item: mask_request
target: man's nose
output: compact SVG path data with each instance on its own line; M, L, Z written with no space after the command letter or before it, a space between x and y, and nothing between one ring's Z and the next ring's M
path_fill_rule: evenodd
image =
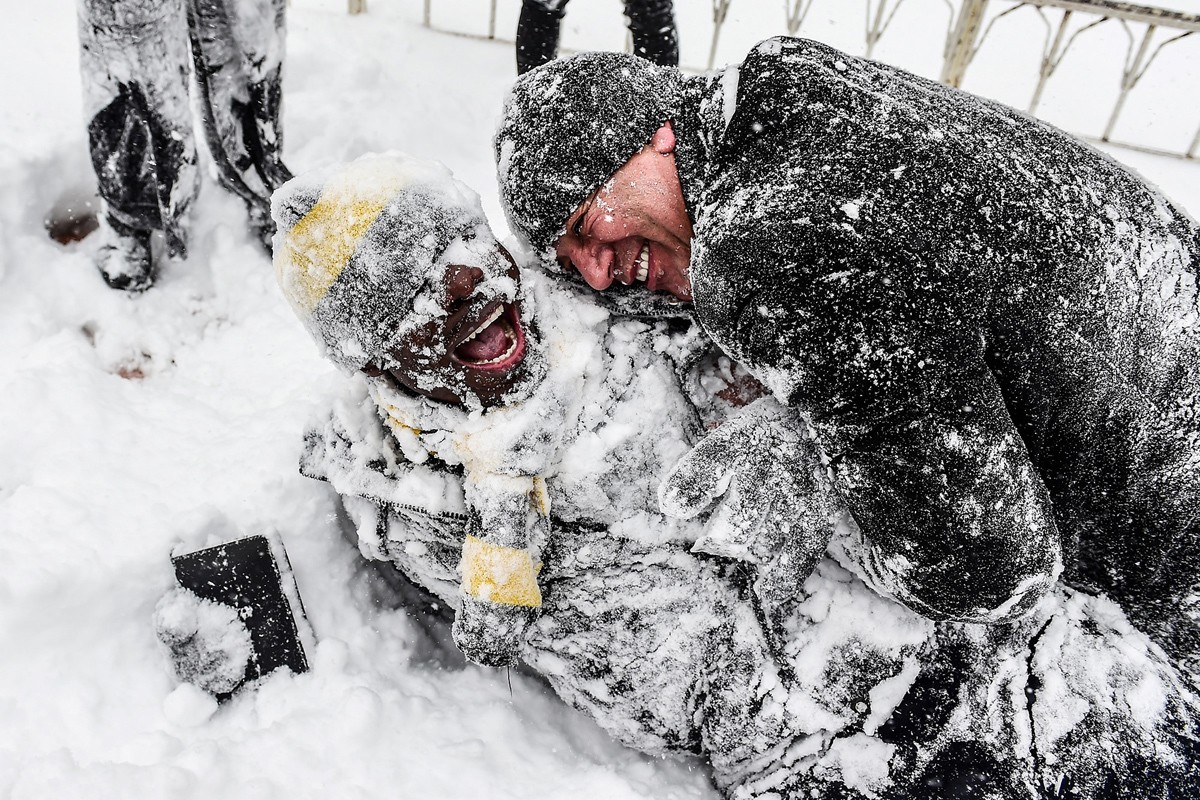
M559 257L564 258L575 268L592 288L601 291L607 289L613 282L612 268L613 258L612 248L602 243L591 241L580 243L565 243L558 248Z
M451 265L447 270L445 281L448 295L453 301L462 300L470 296L476 287L484 279L484 273L480 268L461 265Z

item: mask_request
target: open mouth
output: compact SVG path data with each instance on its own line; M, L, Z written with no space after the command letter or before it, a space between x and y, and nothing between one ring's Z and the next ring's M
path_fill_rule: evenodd
M525 353L525 336L520 323L516 304L494 303L485 308L480 320L472 326L469 333L452 351L453 359L468 367L488 371L505 371L520 363Z

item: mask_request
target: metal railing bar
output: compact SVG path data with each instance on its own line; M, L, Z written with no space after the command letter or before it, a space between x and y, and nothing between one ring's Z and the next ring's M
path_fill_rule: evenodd
M949 59L953 46L954 40L953 36L957 18L954 4L949 0L942 0L949 12L949 19L943 49L943 63Z
M1044 7L1051 7L1124 19L1131 21L1196 31L1200 31L1200 15L1109 0L1022 0L1026 4Z
M1034 114L1039 103L1046 84L1060 62L1060 59L1056 58L1071 17L1073 12L1069 11L1064 11L1052 44L1046 42L1043 46L1043 56L1039 73L1039 79L1027 109L1028 113ZM1047 27L1047 40L1049 37L1049 23L1041 9L1037 9Z
M897 0L886 18L881 22L884 10L887 6L887 0L877 0L878 4L873 28L870 22L870 16L871 0L867 0L867 8L866 57L871 59L876 45L891 23L900 7L904 4L905 0Z
M986 14L987 0L962 0L961 8L956 20L953 24L953 30L948 34L950 41L945 56L940 81L956 88L961 86L978 40L980 26Z
M1153 63L1165 46L1186 38L1193 35L1194 31L1187 31L1160 42L1136 76L1133 82L1135 85L1143 77L1150 66Z
M1039 87L1031 104L1030 113L1032 113L1040 97L1044 85L1057 69L1077 38L1087 31L1113 19L1105 16L1086 25L1074 31L1051 64L1045 80L1039 83ZM1064 18L1063 25L1065 26L1066 20L1073 12L1064 10ZM1060 36L1063 29L1060 27Z
M1122 79L1121 90L1101 140L1106 142L1110 137L1129 94L1140 80L1165 46L1189 36L1194 32L1186 31L1160 43L1147 59L1146 53L1157 27L1149 24L1136 56L1132 62L1128 62Z
M1135 84L1137 79L1136 75L1156 30L1156 25L1149 25L1146 30L1136 54L1132 60L1126 59L1120 90L1110 118L1101 137L1101 141L1108 141L1130 92ZM1127 22L1122 18L1121 23L1130 39L1130 52L1132 49L1133 37L1129 31Z
M1102 145L1108 147L1117 147L1123 149L1157 156L1168 157L1176 159L1196 159L1196 153L1184 154L1180 152L1156 147L1117 140L1103 140L1094 136L1080 136L1076 134L1080 138L1095 145ZM1198 140L1200 140L1200 131L1198 131Z
M784 0L785 13L789 35L795 35L799 31L812 7L814 0Z
M975 42L974 46L969 49L964 67L968 65L974 60L987 37L997 22L1007 16L1025 7L1033 8L1033 4L1029 2L1019 2L1018 4L1002 12L991 19L985 27L982 33Z
M709 54L707 64L707 69L711 70L714 66L715 58L720 32L726 18L731 0L711 0L714 26L714 30Z

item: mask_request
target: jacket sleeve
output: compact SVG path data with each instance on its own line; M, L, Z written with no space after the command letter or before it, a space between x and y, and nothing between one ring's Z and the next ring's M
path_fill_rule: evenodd
M486 474L478 475L467 472L465 484L467 502L475 513L479 528L466 533L460 565L462 575L461 602L452 631L456 644L469 659L485 666L510 666L515 663L527 627L540 612L542 599L537 577L540 565L535 559L536 549L545 539L548 508L544 483L539 477Z
M750 305L713 325L712 336L769 386L780 400L808 411L830 463L834 485L859 528L847 551L875 586L931 618L995 622L1027 611L1048 590L1061 571L1061 552L1049 497L1008 412L998 385L982 355L983 345L945 334L936 320L922 320L888 303L872 304L851 296L855 281L874 281L871 268L857 267L854 278L827 291L808 286L806 302L826 305L830 313L806 313L793 293L758 288ZM708 253L723 260L697 265L714 272L737 265L746 241L731 239ZM697 307L705 305L707 291L696 291ZM765 254L749 257L761 272ZM726 296L736 297L735 283L725 283ZM765 348L764 338L782 345Z

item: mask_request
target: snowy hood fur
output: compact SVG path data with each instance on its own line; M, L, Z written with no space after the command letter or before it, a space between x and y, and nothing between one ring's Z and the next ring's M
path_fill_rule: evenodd
M510 92L494 142L500 194L511 227L537 250L544 250L563 232L566 219L587 197L643 146L663 123L671 119L683 80L678 69L659 67L643 59L620 53L585 53L566 59L553 61L522 76Z
M500 275L508 268L485 219L478 195L456 179L443 165L396 153L366 155L350 163L317 170L289 181L272 195L272 214L277 227L274 245L276 275L283 293L327 356L343 369L352 372L386 355L411 330L431 318L434 310L413 307L422 288L441 279L437 268L444 266L466 246L474 263L494 263Z

